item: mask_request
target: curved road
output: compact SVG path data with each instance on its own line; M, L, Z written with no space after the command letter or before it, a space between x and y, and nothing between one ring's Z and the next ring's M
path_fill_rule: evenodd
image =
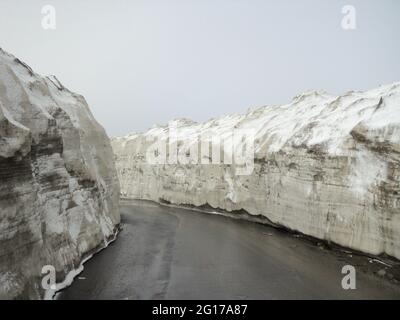
M123 229L117 240L86 263L84 271L77 277L71 286L58 294L58 299L285 299L400 298L400 287L380 278L372 273L371 268L383 268L367 258L325 249L306 240L264 225L182 209L167 207L145 201L122 201L122 217ZM343 290L341 286L342 277L341 270L345 264L352 264L357 268L356 290Z

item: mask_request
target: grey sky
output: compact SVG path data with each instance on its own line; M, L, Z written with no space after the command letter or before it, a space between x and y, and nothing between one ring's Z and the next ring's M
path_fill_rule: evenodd
M200 121L230 113L241 112L252 106L287 103L297 94L310 89L323 89L336 95L352 89L361 90L400 80L400 0L354 0L350 1L328 0L150 0L80 0L47 0L0 0L0 46L25 61L39 73L56 75L65 86L85 96L94 114L110 135L120 135L137 130L142 131L157 123L165 123L176 117L185 117ZM43 30L41 26L41 7L46 4L54 5L57 11L57 27L55 31ZM345 31L341 28L342 6L351 3L357 10L357 30Z

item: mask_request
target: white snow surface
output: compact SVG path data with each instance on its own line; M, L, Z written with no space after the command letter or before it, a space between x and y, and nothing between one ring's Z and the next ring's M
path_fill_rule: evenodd
M112 139L112 145L116 158L116 164L121 186L121 192L124 197L195 206L209 206L232 212L243 210L251 216L263 216L274 223L328 241L376 255L385 253L400 259L400 82L365 91L351 91L339 96L334 96L322 91L311 91L295 96L289 104L251 108L244 114L229 115L199 124L186 119L175 119L165 126L157 126L143 133L135 133ZM147 156L157 141L160 146L166 143L167 155L173 148L170 139L172 131L177 138L178 154L190 155L189 148L197 145L198 141L207 142L214 139L229 140L222 145L224 158L232 143L234 151L244 143L241 139L228 139L235 130L248 130L254 134L254 170L246 175L237 175L234 163L205 164L200 161L149 163ZM165 151L157 147L157 151Z
M44 77L36 73L27 65L12 55L7 53L0 48L0 299L41 299L46 294L41 286L42 266L53 265L57 273L57 280L67 284L75 272L74 267L82 263L82 259L92 252L104 246L108 239L113 238L120 220L119 209L119 186L110 142L104 129L96 122L83 96L67 90L55 76Z

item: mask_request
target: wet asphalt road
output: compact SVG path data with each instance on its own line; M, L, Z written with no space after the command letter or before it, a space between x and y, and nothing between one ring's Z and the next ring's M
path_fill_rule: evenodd
M85 269L74 281L70 287L59 293L57 299L349 299L365 299L400 298L400 287L381 279L374 275L357 270L357 290L343 290L341 286L342 277L341 270L344 265L361 261L341 257L329 250L324 250L303 239L297 238L291 234L263 225L182 209L167 207L144 201L122 201L122 216L123 230L116 241L85 263Z

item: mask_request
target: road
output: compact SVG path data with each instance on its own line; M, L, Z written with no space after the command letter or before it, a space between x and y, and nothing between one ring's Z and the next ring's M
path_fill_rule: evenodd
M340 254L289 233L260 224L177 208L168 207L145 201L123 201L121 210L123 229L116 241L85 263L83 272L76 278L71 286L58 294L57 299L350 299L365 299L400 298L400 287L369 272L372 264L368 258L347 253ZM343 275L341 271L345 264L353 264L356 268L356 290L343 290L341 284Z

